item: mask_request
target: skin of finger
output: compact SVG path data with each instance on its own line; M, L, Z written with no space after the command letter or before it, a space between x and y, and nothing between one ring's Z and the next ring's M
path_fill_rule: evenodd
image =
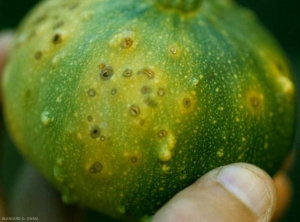
M296 151L294 148L289 154L285 160L282 167L282 170L286 171L286 172L290 170L294 164L294 163L296 156Z
M6 203L2 190L0 190L0 218L5 217L7 217L8 216L6 207Z
M272 220L274 222L279 221L279 220L283 215L286 210L290 204L290 202L292 195L293 192L291 182L290 180L284 171L282 171L275 175L274 180L275 185L277 190L277 195L278 199L277 204L277 208L275 212L274 216Z
M0 32L0 87L2 86L2 77L5 64L8 57L8 54L11 48L13 39L13 31L9 30L4 31ZM2 89L0 88L0 101L2 101L1 96Z
M80 209L74 206L70 205L66 205L62 203L60 196L47 181L43 178L41 174L30 165L26 163L22 168L17 180L16 183L9 209L12 216L21 217L37 217L41 221L46 222L50 222L54 221L59 222L83 221L82 213Z
M218 172L218 168L206 174L193 184L179 193L172 199L160 210L157 213L153 218L153 222L164 221L166 222L171 221L175 222L180 221L241 221L241 217L245 221L269 221L273 214L276 208L276 190L273 181L269 176L269 175L257 167L244 163L236 163L235 165L245 168L253 172L261 178L268 187L271 195L271 204L269 208L270 210L264 217L260 218L253 214L250 209L243 204L241 202L238 198L229 192L219 183L215 179Z

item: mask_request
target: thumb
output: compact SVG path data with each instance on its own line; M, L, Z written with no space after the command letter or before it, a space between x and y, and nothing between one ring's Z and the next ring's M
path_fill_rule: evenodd
M244 163L236 163L215 169L202 176L199 180L176 195L154 215L152 222L158 222L162 221L167 222L187 221L191 222L208 221L229 221L233 222L238 221L270 221L276 208L277 196L275 186L269 175L259 168L253 165Z
M2 94L1 96L2 90L2 79L4 67L8 54L12 44L13 34L13 32L9 30L5 30L7 31L0 31L0 104L2 99L1 100Z

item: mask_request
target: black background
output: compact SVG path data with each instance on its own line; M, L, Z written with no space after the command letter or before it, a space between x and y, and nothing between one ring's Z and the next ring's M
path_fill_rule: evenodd
M263 23L271 32L280 43L282 47L287 54L289 58L296 77L298 88L298 104L300 104L299 100L300 58L300 0L271 0L238 0L239 3L253 10ZM37 0L0 0L0 31L6 29L15 29L20 21L32 6L38 2ZM300 221L300 159L299 151L294 166L289 174L293 182L294 191L292 204L291 205L282 221ZM14 165L7 167L5 161L0 162L2 164L0 173L1 177L1 182L4 183L4 188L10 188L14 178L13 173L17 171L17 163L22 161L22 159L15 150L5 150L5 146L12 143L5 137L1 145L4 147L4 154L0 155L3 158L14 155ZM295 147L298 151L300 146L299 120L298 121L298 130L295 136ZM5 134L4 130L2 128L0 133ZM300 116L298 108L298 117ZM9 172L5 170L9 168Z

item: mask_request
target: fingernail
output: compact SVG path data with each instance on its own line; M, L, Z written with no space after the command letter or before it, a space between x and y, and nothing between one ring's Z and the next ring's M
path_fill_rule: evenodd
M272 203L271 202L270 191L263 180L254 172L248 169L241 167L235 166L229 165L231 166L226 166L221 169L217 176L217 180L230 192L237 198L245 204L253 213L259 217L267 211L270 207Z

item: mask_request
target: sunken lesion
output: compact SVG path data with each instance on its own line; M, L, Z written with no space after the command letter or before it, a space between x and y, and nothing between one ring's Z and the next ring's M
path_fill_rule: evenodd
M131 105L129 109L129 112L131 116L135 117L139 115L140 114L140 110L139 106L135 105Z
M140 74L144 75L149 79L153 79L155 76L155 74L153 70L148 67L144 67L146 68L141 69L138 74Z
M108 80L112 78L110 77L112 77L114 73L114 69L109 65L105 63L101 63L99 66L100 70L100 78L103 80Z
M63 40L63 35L60 33L55 33L53 37L52 38L52 43L54 44L58 44L62 42Z
M177 98L177 104L176 102L177 109L179 114L184 114L182 115L189 114L193 113L196 109L197 105L196 92L192 91L193 92L189 92L183 93L179 96Z
M121 44L122 48L126 49L131 47L133 45L134 41L131 37L125 37L122 42Z
M101 133L101 130L99 126L97 125L93 125L90 130L90 134L91 138L95 139L100 137Z
M127 77L131 77L133 73L134 72L130 69L128 68L123 71L123 76L129 78Z
M99 173L103 170L103 166L100 162L96 162L91 166L89 168L89 172L93 174L98 173Z

